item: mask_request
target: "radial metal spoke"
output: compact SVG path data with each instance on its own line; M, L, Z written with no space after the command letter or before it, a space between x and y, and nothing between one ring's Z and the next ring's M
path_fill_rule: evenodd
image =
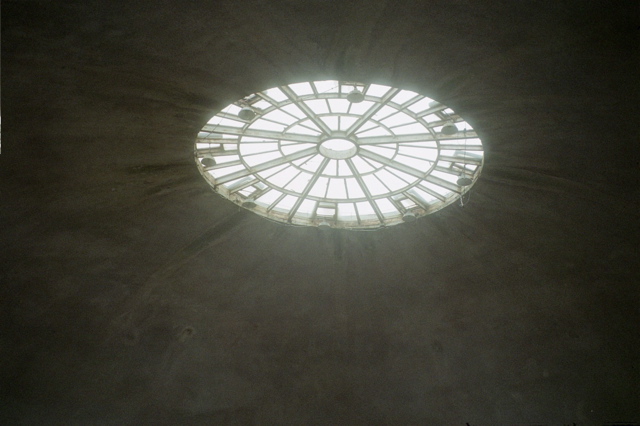
M483 151L483 147L479 145L468 145L461 144L463 145L443 144L441 143L439 146L440 150L458 150L462 149L465 151Z
M347 136L351 136L366 122L375 115L378 111L384 107L393 96L401 90L399 89L392 88L380 99L379 103L374 103L370 109L368 110L357 120L352 125L346 132Z
M197 154L199 155L210 154L214 154L217 156L238 155L240 151L236 150L226 150L225 151L223 147L218 147L214 148L206 148L196 149Z
M429 171L421 171L409 166L394 160L392 160L378 154L363 150L359 152L360 156L379 162L386 166L389 166L403 172L415 177L422 179L424 179L425 175Z
M232 161L221 163L216 164L212 166L204 167L205 172L206 171L215 170L225 168L233 166L241 165L243 164L242 160L235 160L233 161Z
M432 175L427 175L424 179L424 180L449 190L453 192L460 193L460 186L440 178L436 177Z
M424 200L420 197L410 193L408 190L407 192L403 192L403 196L404 195L409 199L425 210L429 209L429 204Z
M260 180L256 178L246 177L245 179L241 179L241 180L231 185L229 185L227 189L228 189L229 193L234 193L244 189L245 188L256 184L260 182Z
M289 194L286 193L282 193L278 198L267 207L267 211L269 212L270 211L283 199Z
M287 86L281 86L280 89L295 105L299 107L302 112L320 129L327 135L330 135L332 132L330 128L326 124L323 120L319 119L313 111L303 102L296 102L297 95Z
M462 171L462 169L458 170L453 170L455 169L440 166L436 166L434 169L434 170L453 175L460 175L460 174Z
M301 204L305 199L326 167L330 160L329 158L324 158L324 159L310 180L307 184L300 196L296 201L289 214L288 218L290 221L299 208Z
M279 166L310 155L316 154L317 150L314 146L301 151L285 156L278 158L253 166L249 169L241 170L219 178L216 178L216 184L222 184L251 174L255 174L268 169Z
M320 137L316 136L278 132L266 130L248 129L238 128L230 126L224 126L206 125L202 130L217 133L223 133L229 135L245 136L258 138L262 138L274 140L282 140L309 143L319 143Z
M400 143L428 142L451 139L455 140L465 139L465 137L459 137L455 135L447 136L439 135L437 138L427 132L422 134L396 135L361 137L357 139L359 145L369 145L389 143ZM477 134L473 131L468 130L466 133L466 139L472 138L476 138Z
M427 193L438 199L438 200L442 202L446 201L446 197L431 189L425 186L421 183L417 185L418 188Z
M362 178L358 172L354 164L351 159L345 159L351 171L362 190L372 207L381 224L384 224L384 217L377 204L374 200Z
M439 103L438 104L425 110L421 111L418 113L415 115L421 117L447 109L448 107Z
M419 157L412 155L400 152L398 152L398 155L402 155L402 156L419 160L423 161L427 161L432 163L435 160L422 157Z
M481 165L482 163L482 159L467 157L458 157L441 155L437 157L440 160L458 163L464 163L468 164Z

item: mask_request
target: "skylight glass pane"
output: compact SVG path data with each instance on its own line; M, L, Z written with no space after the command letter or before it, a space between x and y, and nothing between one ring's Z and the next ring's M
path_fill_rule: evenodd
M285 100L288 99L286 95L278 88L272 88L264 92L266 96L277 102L280 102Z
M432 164L428 161L424 160L420 160L402 155L397 155L394 160L398 162L411 167L419 171L423 171L426 172L430 168Z
M406 90L400 90L391 100L391 101L397 104L401 105L410 100L418 96L418 94L414 92Z
M312 177L311 173L301 172L296 175L294 179L288 183L285 187L287 190L299 193L302 193L308 184Z
M279 187L283 187L293 179L299 172L297 168L290 166L277 173L269 178L270 182Z
M241 108L233 104L230 105L222 110L222 112L234 115L236 115L240 112Z
M351 127L355 122L358 118L354 117L341 116L340 118L339 116L340 127L339 125L340 130L345 131Z
M290 88L297 94L295 95L301 96L308 95L313 93L311 86L308 82L304 82L302 83L290 84L289 87Z
M327 198L346 199L347 197L346 189L344 179L330 179L329 184L328 192L327 194Z
M319 133L321 133L322 132L315 123L308 119L306 119L301 121L300 121L299 125L306 127Z
M258 119L249 126L250 129L267 130L281 132L287 126L262 119Z
M303 102L316 114L325 114L330 112L327 104L325 100L323 99L318 99L314 100L308 100Z
M365 156L360 156L362 159L376 169L383 167L383 164L369 158L363 157Z
M317 81L313 83L315 85L316 89L319 94L328 93L337 93L338 91L339 85L338 81L330 80L326 80L328 81Z
M400 179L408 184L413 184L419 180L421 180L419 178L409 174L393 168L392 168L388 166L384 168L387 171L391 174L398 177Z
M422 148L413 146L405 146L401 145L398 149L398 153L403 155L412 156L424 159L433 160L437 159L437 150L427 147Z
M371 84L368 89L366 93L366 95L379 97L383 97L391 88L387 86L378 85L374 84Z
M365 197L365 195L361 187L355 178L347 178L346 181L347 190L348 194L348 197L352 199L356 199Z
M239 160L239 156L237 155L231 155L227 156L217 156L216 155L215 160L217 164L222 164L230 162Z
M387 216L390 214L394 214L398 212L396 208L391 201L386 198L382 198L380 199L376 199L375 201L383 215Z
M386 185L391 191L396 191L408 185L403 181L394 175L383 169L377 171L374 175Z
M375 216L375 213L373 208L369 202L357 202L359 203L355 203L359 216L360 214L361 219L373 216Z
M351 103L345 99L329 99L328 101L331 112L339 114L340 113L347 113L348 110Z
M373 171L374 169L369 163L365 162L362 158L358 157L355 157L351 159L351 160L359 173L364 174Z
M341 176L353 176L353 174L346 161L344 160L338 160L337 165L338 171L338 175Z
M391 149L395 151L398 149L398 144L394 143L383 143L385 144L380 143L382 144L376 144L377 147L383 148L387 148Z
M298 120L294 117L278 109L264 115L264 119L265 118L269 120L274 121L288 125L293 123Z
M426 110L430 108L430 104L432 100L426 97L408 106L407 108L411 111L415 113L419 113Z
M317 201L307 199L303 201L298 209L297 213L302 215L311 216L314 212L316 208L317 204Z
M379 126L376 122L370 121L368 121L366 122L358 128L358 134L370 129L379 127Z
M440 194L446 196L450 194L451 192L449 189L445 188L434 183L430 182L423 181L420 185L438 194Z
M405 199L401 201L401 204L406 208L410 208L416 206L416 204L413 200L409 199Z
M318 226L323 219L333 227L358 228L372 228L402 223L406 209L418 216L433 212L453 202L459 197L461 189L457 182L463 168L473 179L471 185L475 183L482 169L483 147L472 128L465 120L448 107L411 91L394 89L383 85L332 81L295 83L285 87L291 93L291 99L279 88L270 89L244 98L224 108L222 113L213 116L199 133L195 143L195 153L199 171L205 175L215 191L248 209L253 208L243 201L259 192L254 212L280 222ZM250 120L243 120L238 117L242 105L248 103L257 115ZM454 120L459 132L452 137L440 133L443 124ZM367 100L352 104L345 96L353 90L363 91ZM383 97L389 97L388 105L379 103ZM427 115L417 121L413 114ZM433 128L428 128L420 122L430 123Z
M346 220L357 220L356 211L355 207L353 203L338 203L338 218Z
M291 115L298 118L299 119L306 118L306 116L302 111L297 105L292 103L281 107L280 109Z
M332 130L339 130L338 120L338 116L327 116L325 117L321 117L322 121L325 122L328 127Z
M360 148L367 151L370 151L388 158L390 159L395 155L396 151L388 148L379 147L374 145L365 145Z
M294 161L293 164L299 165L299 167L310 172L315 173L319 168L321 164L324 159L324 157L318 154L310 158L306 157L303 159Z
M425 204L429 204L435 201L437 201L437 198L430 194L424 191L419 188L414 188L409 191L409 193L410 193L421 201Z
M267 207L277 200L278 197L282 194L281 192L274 189L272 189L267 192L256 199L256 203L265 207Z
M445 173L440 171L434 170L431 174L431 175L447 181L455 184L459 176L456 173L456 175L449 173Z
M305 126L299 125L295 125L295 126L289 129L289 133L295 134L308 135L313 135L313 136L317 135L321 133L319 130L313 130Z
M417 134L422 134L428 131L422 124L416 123L409 124L402 126L393 128L392 130L394 134L398 135Z
M245 143L241 144L240 151L243 156L248 156L253 154L266 152L271 151L278 151L278 143L271 143L263 142L261 143Z
M363 102L351 104L351 106L348 113L352 114L361 115L368 111L374 104L374 102L367 101L363 101Z
M244 165L239 165L235 166L232 166L208 171L209 174L216 178L219 178L244 169Z
M388 127L395 127L400 126L404 124L411 123L415 123L415 120L411 117L401 112L398 112L394 114L381 121L381 125L382 124Z
M262 99L252 104L251 107L255 109L258 108L256 109L264 110L269 108L273 106L272 105L271 103L266 101Z
M289 155L312 147L316 145L312 144L304 143L292 143L286 145L282 144L280 148L285 155Z
M375 136L381 136L390 135L390 133L385 129L381 127L376 127L372 129L362 132L357 133L358 137L363 138Z
M294 205L297 199L297 197L291 195L287 195L276 205L275 210L277 210L285 212L289 211Z
M325 168L322 173L325 175L328 175L333 176L337 175L337 161L335 160L330 160L327 164Z
M386 105L376 112L372 118L377 121L379 121L397 112L398 110L390 106Z
M343 94L347 94L354 90L362 90L364 85L360 84L356 84L349 82L348 83L342 82L340 88L340 89Z
M374 175L366 175L362 177L362 178L370 194L374 196L385 194L389 191Z
M259 165L275 159L281 157L281 153L278 151L273 151L269 152L257 154L243 156L244 160L247 164L247 165L251 167Z
M259 176L264 179L268 179L272 176L278 173L282 170L290 166L286 163L266 170L258 173L255 175Z
M323 177L319 177L310 192L309 195L317 197L323 197L325 196L329 180L329 178Z
M246 122L238 121L225 118L218 117L214 117L218 119L216 120L211 124L226 126L235 127L237 128L245 126ZM208 123L211 123L211 119L210 122Z

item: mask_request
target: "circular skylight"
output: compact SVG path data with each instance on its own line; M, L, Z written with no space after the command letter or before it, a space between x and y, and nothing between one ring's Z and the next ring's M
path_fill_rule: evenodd
M341 81L314 81L281 86L250 95L230 105L211 118L197 136L195 154L199 170L216 192L230 200L265 217L290 224L355 229L388 226L415 219L443 208L465 194L477 180L483 164L483 147L474 130L450 108L415 92L380 85Z

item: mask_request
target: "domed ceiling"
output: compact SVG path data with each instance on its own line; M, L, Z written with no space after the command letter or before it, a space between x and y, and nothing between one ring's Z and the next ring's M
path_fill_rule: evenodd
M638 115L638 16L636 3L570 2L264 1L106 2L3 1L2 39L4 140L0 158L1 288L1 422L5 424L591 424L640 421L638 354ZM370 231L293 227L269 221L217 195L201 176L192 152L199 132L216 112L253 93L293 83L326 80L369 82L414 92L449 106L476 131L484 150L483 168L462 208L458 202L414 221Z

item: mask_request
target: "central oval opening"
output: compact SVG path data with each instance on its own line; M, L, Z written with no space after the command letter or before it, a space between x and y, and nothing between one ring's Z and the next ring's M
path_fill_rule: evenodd
M336 138L332 138L334 139L329 139L321 143L318 148L319 152L324 156L328 158L335 159L345 159L353 157L357 152L357 145L354 143L346 139Z

